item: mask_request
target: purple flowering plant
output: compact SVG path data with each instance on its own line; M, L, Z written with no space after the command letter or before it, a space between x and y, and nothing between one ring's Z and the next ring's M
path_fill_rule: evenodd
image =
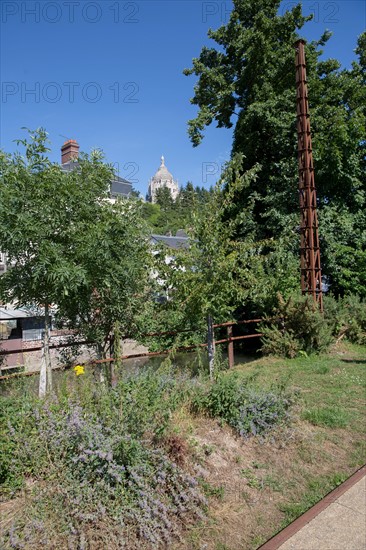
M24 415L21 411L16 422L8 421L7 438L12 440L13 456L8 465L7 479L16 472L22 472L24 487L31 477L35 482L32 488L27 512L32 518L32 523L17 517L2 542L5 548L37 547L42 536L52 528L48 525L43 531L35 527L47 516L58 516L52 523L53 537L60 541L67 534L70 547L81 547L80 537L96 536L95 531L105 525L120 540L128 540L127 548L156 548L169 544L189 522L203 519L206 501L196 480L170 459L158 442L162 432L168 427L173 411L185 393L181 387L190 382L166 373L162 376L150 372L135 376L125 376L114 389L78 385L72 392L68 389L43 401L31 399Z

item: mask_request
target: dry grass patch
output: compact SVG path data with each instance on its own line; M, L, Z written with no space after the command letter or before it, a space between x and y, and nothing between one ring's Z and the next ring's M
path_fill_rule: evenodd
M286 433L282 430L260 441L256 438L245 440L235 435L231 429L225 426L221 426L214 420L205 418L197 421L195 433L192 439L196 455L200 455L201 468L197 473L201 476L209 501L209 521L205 524L192 528L186 541L173 547L177 549L238 550L256 548L278 530L285 517L284 508L292 502L299 503L307 490L312 479L333 476L336 464L337 471L347 471L349 463L347 451L328 439L315 428L300 422Z

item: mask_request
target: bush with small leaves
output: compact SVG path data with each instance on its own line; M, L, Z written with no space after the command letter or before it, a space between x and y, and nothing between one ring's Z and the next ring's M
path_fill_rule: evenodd
M222 375L209 387L198 387L192 401L193 410L201 412L207 412L212 416L223 419L239 433L244 437L259 435L268 432L279 424L288 420L290 407L293 402L293 396L283 389L268 391L255 389L249 385L249 380L240 380L236 375Z
M262 333L262 345L261 349L264 354L293 358L303 352L307 354L325 352L329 347L334 339L332 335L332 328L312 300L308 297L290 297L286 302L279 293L278 298L278 306L272 315L276 318L276 322L268 320L261 324L260 329Z
M355 295L347 295L337 300L331 296L325 298L324 302L325 318L332 329L334 337L338 340L345 339L353 343L364 345L366 344L366 301Z

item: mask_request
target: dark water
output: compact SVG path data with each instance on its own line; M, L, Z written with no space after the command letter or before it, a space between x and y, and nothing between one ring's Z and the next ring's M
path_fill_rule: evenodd
M206 352L181 352L171 357L164 355L153 357L131 358L123 361L123 365L126 370L130 372L137 370L138 372L142 367L155 368L159 368L164 361L170 360L173 365L183 370L189 369L192 370L201 370L208 369L208 357ZM248 354L236 353L235 356L235 365L241 364L253 361L257 357ZM227 353L222 353L220 359L227 366Z
M181 352L169 357L166 355L125 359L122 366L123 373L129 375L138 374L146 369L158 370L164 362L170 364L180 372L188 372L193 376L203 372L208 372L208 359L206 350L201 352ZM4 396L17 387L21 390L37 394L39 383L39 374L33 376L21 377L0 382L0 395ZM68 383L73 379L76 383L82 380L82 376L77 377L72 369L66 370L57 370L53 372L53 385L56 390L65 383L65 376ZM239 352L235 354L235 365L251 362L257 358L256 354L248 355ZM94 374L96 381L99 379L97 372L97 367L92 366L84 368L86 372ZM227 353L221 353L220 358L223 368L227 368ZM116 375L117 381L119 375L117 371Z

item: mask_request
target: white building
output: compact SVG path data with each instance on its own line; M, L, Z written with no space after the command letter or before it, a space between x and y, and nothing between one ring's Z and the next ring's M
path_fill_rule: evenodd
M161 164L159 168L155 174L150 180L148 189L147 198L148 201L154 203L156 202L156 190L163 187L167 187L169 190L173 199L176 200L179 191L178 182L174 179L172 174L168 170L165 164L164 155L161 158Z
M6 258L5 254L0 251L0 274L6 271Z

